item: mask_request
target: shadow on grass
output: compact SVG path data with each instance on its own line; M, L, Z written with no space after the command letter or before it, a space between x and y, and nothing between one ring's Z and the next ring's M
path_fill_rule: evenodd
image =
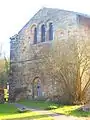
M0 115L8 115L11 114L9 115L13 114L18 113L17 110L14 105L6 103L7 104L0 104Z
M25 101L19 101L18 103L28 106L28 107L38 109L36 108L45 110L48 109L46 110L53 109L54 107L58 108L59 105L54 103L55 102L51 102L39 101L26 100L28 101L23 100Z

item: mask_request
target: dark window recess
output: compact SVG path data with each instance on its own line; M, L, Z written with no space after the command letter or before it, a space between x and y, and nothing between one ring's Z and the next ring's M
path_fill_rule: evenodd
M51 22L49 25L49 40L53 40L53 24Z
M42 25L41 28L41 42L45 42L45 25Z
M13 59L14 58L14 54L13 50L10 50L10 59Z
M34 31L34 44L37 44L37 28L35 28Z

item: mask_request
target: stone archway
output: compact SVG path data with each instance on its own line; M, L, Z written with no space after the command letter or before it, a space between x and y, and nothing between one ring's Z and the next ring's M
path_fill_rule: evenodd
M33 81L32 88L32 95L33 99L37 98L42 96L42 92L41 81L39 77L35 77Z

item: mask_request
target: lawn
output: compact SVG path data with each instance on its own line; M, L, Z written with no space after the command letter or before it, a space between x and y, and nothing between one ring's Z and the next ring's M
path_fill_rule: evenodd
M27 106L29 106L35 108L35 107L38 108L52 111L56 113L60 113L61 114L74 116L79 117L90 117L90 112L79 111L81 110L77 109L81 107L77 105L72 106L74 105L61 105L50 102L38 101L23 101L19 103L26 105Z
M46 109L51 106L54 106L59 107L59 105L52 102L38 101L29 101L25 100L27 101L23 100L25 101L20 101L19 103L24 105L29 106L33 108Z
M39 113L35 112L30 112L32 111L24 113L19 113L17 109L18 108L15 108L13 104L0 104L0 120L29 120L27 119L31 120L29 119L33 120L31 119L35 120L33 119L38 120L53 120L52 117L50 117L46 115L42 114L44 115L40 115Z
M84 112L77 109L81 106L75 106L65 105L61 105L50 102L38 101L21 101L17 103L19 103L28 106L26 107L37 108L47 110L53 111L53 112L62 114L67 115L69 115L79 117L90 117L90 112ZM36 112L30 112L32 111L24 113L19 113L16 107L12 104L5 103L7 104L0 104L0 120L29 120L27 119L31 120L29 119L38 120L53 120L53 118L43 114L40 114Z

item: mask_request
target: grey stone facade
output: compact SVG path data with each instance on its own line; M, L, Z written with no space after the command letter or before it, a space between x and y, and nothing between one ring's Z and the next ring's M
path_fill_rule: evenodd
M81 26L85 27L86 25L86 23L88 27L90 20L88 17L88 16L83 15L73 12L63 10L48 8L42 8L44 9L40 9L31 19L17 34L12 37L11 36L10 47L10 63L11 67L10 80L10 98L18 100L19 99L28 98L32 99L33 98L41 99L46 98L55 99L54 95L55 96L57 96L57 91L58 87L61 87L62 89L62 85L57 83L55 81L54 76L51 76L50 72L52 68L45 63L44 65L45 58L44 60L43 57L47 56L47 55L52 48L53 44L55 40L66 39L68 39L68 34L71 33L81 25ZM68 93L62 94L64 93L60 91L61 101L66 102L68 102L70 98L71 97L66 94ZM41 42L41 26L44 25L45 27L45 42ZM52 23L53 27L53 40L49 40L49 24ZM37 28L37 44L34 44L34 29ZM46 68L49 67L49 69ZM37 81L36 82L36 83L33 82ZM54 83L54 84L51 83L55 82Z

